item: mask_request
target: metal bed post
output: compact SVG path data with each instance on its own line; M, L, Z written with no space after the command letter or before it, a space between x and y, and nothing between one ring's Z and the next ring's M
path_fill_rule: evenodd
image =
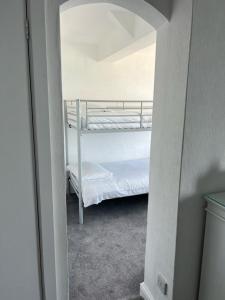
M70 183L69 176L67 176L67 172L68 158L68 137L67 124L68 126L67 119L67 101L63 101L63 115L64 121L63 119L64 125L64 162L65 166L66 180L66 193L70 195Z
M64 145L65 153L65 166L69 165L68 164L68 139L67 124L67 103L68 102L64 101L64 125L65 123L64 128L64 143L65 147Z
M141 101L141 108L140 121L140 128L144 127L143 126L143 101Z
M85 104L86 116L85 115L86 123L86 129L88 129L88 102L89 101L85 100Z
M81 145L81 126L80 103L80 99L76 100L76 109L77 127L77 141L78 159L78 189L79 207L79 223L82 224L83 224L83 209L82 190L82 164Z

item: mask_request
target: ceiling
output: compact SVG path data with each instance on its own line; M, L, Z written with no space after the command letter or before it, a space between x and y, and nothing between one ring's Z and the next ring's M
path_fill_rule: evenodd
M61 37L62 45L65 45L76 48L97 61L108 60L117 60L131 53L150 45L155 42L156 34L152 26L143 20L142 18L123 8L112 4L107 4L89 4L77 6L63 11L62 10L60 19L61 25Z

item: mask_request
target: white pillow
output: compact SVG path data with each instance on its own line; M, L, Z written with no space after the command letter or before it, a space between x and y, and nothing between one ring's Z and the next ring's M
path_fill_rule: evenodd
M83 162L82 165L82 179L85 180L106 179L105 178L113 177L112 176L113 174L109 171L99 164L90 162ZM73 173L72 174L78 178L78 166L77 164L73 164L68 167L69 171Z

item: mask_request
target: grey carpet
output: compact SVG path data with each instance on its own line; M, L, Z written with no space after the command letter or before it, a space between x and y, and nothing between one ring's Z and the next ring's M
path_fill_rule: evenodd
M147 204L147 196L139 196L137 197L125 198L105 201L97 206L92 206L85 209L84 220L84 225L78 225L78 208L77 201L70 199L68 203L68 239L69 261L70 300L117 300L138 299L140 283L143 281L144 261L146 226Z

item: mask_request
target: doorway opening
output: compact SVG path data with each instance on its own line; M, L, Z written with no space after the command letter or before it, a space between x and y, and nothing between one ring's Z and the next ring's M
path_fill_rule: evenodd
M128 10L117 5L106 3L97 3L75 6L61 11L60 19L61 31L62 84L65 116L65 149L67 173L67 197L70 299L128 299L139 296L139 285L143 281L147 207L149 187L149 166L152 123L155 58L156 33L153 27L139 16Z

